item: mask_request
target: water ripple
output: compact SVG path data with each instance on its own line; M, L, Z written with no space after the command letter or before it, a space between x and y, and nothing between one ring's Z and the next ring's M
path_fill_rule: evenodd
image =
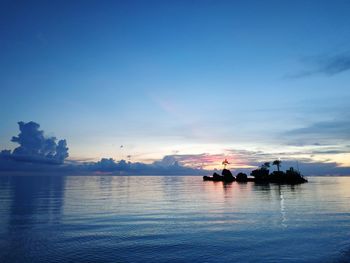
M205 182L199 177L59 177L22 177L0 177L0 262L180 262L349 262L350 208L350 178L312 177L309 184L297 186L261 185L252 183L244 184L233 183L225 185L221 183Z

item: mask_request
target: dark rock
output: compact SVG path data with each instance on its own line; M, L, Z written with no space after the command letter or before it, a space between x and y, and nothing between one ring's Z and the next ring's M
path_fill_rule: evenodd
M203 180L206 181L216 181L231 182L235 181L235 178L229 170L225 169L222 171L222 175L220 175L215 172L212 177L208 176L203 176Z
M223 176L220 175L216 173L213 174L213 179L219 181L223 180Z
M206 181L221 181L225 180L222 178L224 177L216 173L214 173L213 176L203 176L203 180Z
M231 182L235 181L235 178L230 171L230 170L227 169L223 169L222 173L223 179L226 182Z
M247 174L243 173L239 173L236 177L236 181L239 182L246 182L248 181L248 177Z
M207 176L203 176L203 180L206 181L210 181L213 179L211 177Z
M233 177L233 176L230 170L226 169L223 169L222 172L222 176Z

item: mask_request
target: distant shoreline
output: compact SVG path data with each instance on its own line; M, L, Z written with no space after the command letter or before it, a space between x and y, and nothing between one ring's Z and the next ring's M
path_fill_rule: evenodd
M128 175L122 174L124 175L109 173L103 173L89 172L73 174L74 173L66 173L44 172L32 172L24 171L26 172L11 171L7 172L3 171L0 171L0 177L13 176L68 176L98 176L105 177L103 176L120 177L176 177L186 177L190 176L197 177L201 177L204 175L198 174L132 174ZM309 175L306 177L350 177L350 175Z

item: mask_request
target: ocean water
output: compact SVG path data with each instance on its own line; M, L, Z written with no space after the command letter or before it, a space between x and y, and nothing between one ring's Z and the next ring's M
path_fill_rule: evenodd
M350 177L310 177L307 184L293 186L261 185L250 182L225 184L221 182L203 182L201 177L193 176L122 176L1 176L0 181L0 262L160 262L350 262Z

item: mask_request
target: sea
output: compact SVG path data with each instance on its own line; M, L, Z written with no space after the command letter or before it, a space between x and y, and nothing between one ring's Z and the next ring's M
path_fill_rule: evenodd
M350 262L350 177L308 177L309 183L296 185L257 184L253 182L241 183L204 182L200 176L54 176L50 175L26 176L0 176L0 263L31 262L143 262L330 262Z

